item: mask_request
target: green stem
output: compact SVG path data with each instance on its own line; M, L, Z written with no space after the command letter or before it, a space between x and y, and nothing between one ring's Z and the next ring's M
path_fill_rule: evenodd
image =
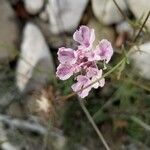
M106 149L106 150L110 150L109 146L108 145L101 132L100 131L92 118L92 117L85 106L83 100L82 99L78 99L79 101L79 103L81 107L86 115L86 116L93 127L100 139L104 145Z
M150 9L141 27L139 31L133 40L133 42L134 44L137 40L143 29L150 15Z
M135 116L132 116L130 117L132 121L133 121L145 129L145 130L150 131L150 125L147 124Z
M126 57L124 57L120 62L115 65L112 69L107 72L101 77L95 80L95 81L88 85L76 92L74 92L66 96L62 97L62 100L66 100L70 98L75 95L77 94L75 93L81 92L81 91L86 89L87 88L91 86L102 79L109 75L113 72L119 67L123 64L121 63L124 63L126 61Z
M78 91L77 92L77 93L93 85L102 79L109 75L117 69L120 65L126 61L126 57L124 57L121 61L110 70L103 75L102 77L98 78L93 82L85 87Z

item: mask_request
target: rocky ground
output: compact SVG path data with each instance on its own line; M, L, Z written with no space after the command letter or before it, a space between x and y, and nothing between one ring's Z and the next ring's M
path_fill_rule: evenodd
M58 48L62 46L71 47L75 47L76 43L72 39L72 34L80 25L84 24L95 29L96 37L96 43L100 40L106 38L112 42L115 53L112 62L112 67L124 55L123 46L130 43L131 50L141 50L137 53L132 53L128 59L131 62L127 69L122 68L116 74L109 77L108 85L102 90L97 90L91 94L86 102L91 114L95 114L105 103L105 99L109 99L112 103L108 104L109 108L104 109L101 113L95 120L102 131L112 149L115 150L146 150L150 149L150 128L148 124L150 124L149 112L150 100L149 88L150 72L150 16L147 20L136 42L133 39L138 33L150 9L150 0L144 0L138 1L134 0L116 0L117 4L112 0L54 0L1 0L0 3L0 94L0 149L5 150L75 150L102 150L104 149L77 103L75 97L66 102L60 101L60 97L71 92L70 86L72 81L62 82L56 79L55 70L58 63L56 55ZM133 117L131 120L122 118L119 115L122 111L128 115L140 115L139 118L146 119L144 125ZM117 75L121 80L116 79Z

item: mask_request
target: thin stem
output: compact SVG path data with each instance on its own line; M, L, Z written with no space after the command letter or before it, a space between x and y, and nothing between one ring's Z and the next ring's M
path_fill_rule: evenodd
M78 99L79 101L79 103L81 107L86 115L87 118L93 127L100 139L104 145L106 149L106 150L110 150L110 148L107 143L102 134L100 131L92 118L92 117L85 106L83 100L82 99Z
M127 16L126 16L118 4L115 0L113 0L114 3L118 9L120 13L123 17L124 19L128 20Z
M116 92L119 90L116 90L108 101L104 103L104 105L94 114L92 118L93 118L95 121L97 117L101 114L103 110L107 107L114 101L116 100L112 97L116 94Z
M150 15L150 11L149 11L141 27L139 31L133 40L133 42L134 44L137 40L145 25Z
M107 72L101 77L95 80L95 81L81 89L76 92L72 92L72 93L64 97L62 97L62 100L66 100L74 96L75 95L77 94L75 93L81 92L81 91L86 89L87 88L91 86L102 79L109 75L113 72L119 67L120 67L122 63L124 63L125 60L126 62L126 57L124 57L120 62L115 65L112 69Z
M150 131L150 125L147 124L135 116L131 116L131 120L135 122L145 129L145 130Z
M130 80L129 82L134 85L149 92L150 92L150 87L142 84L142 83L137 82L133 80Z

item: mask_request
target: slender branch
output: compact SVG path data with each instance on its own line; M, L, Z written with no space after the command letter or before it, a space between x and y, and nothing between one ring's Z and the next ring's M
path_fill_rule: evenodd
M122 62L123 64L125 60L126 62L126 57L124 57L120 62L115 65L112 69L107 72L101 77L95 80L95 81L81 89L76 92L72 92L72 93L66 96L62 97L62 100L66 100L74 96L75 94L76 96L76 93L80 92L93 85L97 82L106 77L116 70L117 68L121 66Z
M150 92L150 87L142 84L133 80L130 80L129 82L134 85L140 88L149 92Z
M118 4L115 0L113 0L114 3L118 9L120 13L123 17L125 20L129 20L122 10Z
M139 31L133 40L133 42L134 44L137 40L143 29L150 15L150 11L149 11L141 27Z
M100 131L92 118L92 117L85 106L83 100L82 99L78 99L80 105L86 115L86 116L93 127L100 139L104 145L106 149L106 150L110 150L110 148L107 143L102 134Z
M150 125L147 124L138 118L134 116L129 117L131 118L131 120L135 122L146 130L150 132Z
M111 103L115 101L115 99L113 97L116 93L118 90L116 90L112 95L110 99L108 99L108 101L104 103L104 105L94 114L92 118L95 120L96 120L96 118L100 115L103 110L111 104L113 104Z

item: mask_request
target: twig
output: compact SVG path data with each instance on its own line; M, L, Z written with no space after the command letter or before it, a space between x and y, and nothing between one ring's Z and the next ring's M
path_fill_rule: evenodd
M142 127L146 130L150 132L150 125L147 124L135 116L132 116L130 117L132 121L133 121Z
M106 149L106 150L110 150L110 148L107 143L102 134L96 125L90 114L84 104L83 100L82 99L78 99L80 105L86 115L86 116L93 127L100 139L104 145Z
M109 101L105 102L103 106L93 115L93 117L94 121L97 117L97 115L98 117L100 113L101 115L101 112L111 104L113 104L111 103L115 101L115 99L113 97L116 93L118 90L116 90L108 100Z
M140 88L149 92L150 92L150 87L142 84L143 83L138 82L134 80L130 79L129 82L134 85ZM128 81L126 79L123 81ZM123 80L122 78L121 80Z
M150 11L149 11L141 27L139 31L133 40L133 42L134 44L137 40L145 25L150 15Z
M142 85L142 84L132 80L133 81L130 81L132 84L136 86L149 92L150 92L150 87L146 86L147 85Z
M129 19L128 18L124 13L118 4L115 0L113 0L114 3L118 9L120 13L123 17L124 19L128 21Z

